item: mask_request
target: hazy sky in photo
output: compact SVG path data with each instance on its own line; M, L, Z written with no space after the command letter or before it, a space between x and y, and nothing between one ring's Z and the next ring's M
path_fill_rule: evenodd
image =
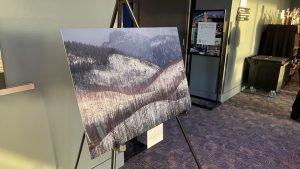
M61 31L63 38L64 41L74 41L97 46L101 46L103 42L107 42L109 39L109 29L62 29Z
M117 29L117 28L112 29L108 28L95 28L89 29L85 28L79 29L62 29L61 31L63 38L64 41L74 41L97 46L101 46L104 42L108 42L109 38L109 33L116 30L121 31L126 31L124 32L130 31L141 34L141 35L146 36L150 38L154 37L158 35L178 35L178 33L177 28L174 27L170 28L172 27L168 28L121 28Z
M169 27L171 28L130 28L126 30L131 31L132 31L148 37L150 38L154 37L158 35L178 35L178 33L177 28Z

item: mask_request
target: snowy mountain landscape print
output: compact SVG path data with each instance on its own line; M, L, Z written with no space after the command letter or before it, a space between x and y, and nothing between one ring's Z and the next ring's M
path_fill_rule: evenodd
M73 81L78 104L88 141L91 158L94 158L106 152L111 150L117 145L123 144L135 137L175 116L186 111L190 108L191 104L179 40L178 33L176 28L129 28L125 29L63 29L62 34Z

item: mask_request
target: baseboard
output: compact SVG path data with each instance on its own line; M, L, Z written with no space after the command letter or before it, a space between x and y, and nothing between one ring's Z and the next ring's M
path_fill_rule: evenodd
M196 96L203 98L204 98L212 100L216 100L216 94L211 92L196 90L194 90L190 89L190 94Z
M0 89L2 89L6 88L6 86L4 74L3 72L0 72Z
M242 86L240 83L239 85L229 90L221 95L221 99L220 99L222 103L226 101L237 94L241 92L242 88Z

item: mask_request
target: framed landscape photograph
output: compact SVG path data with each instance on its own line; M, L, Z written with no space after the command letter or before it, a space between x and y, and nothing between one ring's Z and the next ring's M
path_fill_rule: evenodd
M117 145L123 144L135 137L164 122L169 119L190 109L191 104L177 28L136 28L106 29L65 29L61 30L66 51L67 60L69 65L78 105L88 142L91 158L94 158L106 152L111 150Z

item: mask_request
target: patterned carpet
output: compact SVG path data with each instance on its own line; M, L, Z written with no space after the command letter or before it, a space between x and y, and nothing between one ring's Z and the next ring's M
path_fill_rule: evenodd
M244 169L248 168L263 169L300 169L300 124L289 119L292 104L299 89L298 83L298 79L293 79L292 83L285 87L275 98L271 98L258 93L254 94L243 92L237 95L212 111L205 110L194 106L187 117L181 117L182 121L186 128L203 169L223 169L232 168ZM165 123L164 134L164 141L145 151L127 161L122 169L190 169L197 168L181 132L175 119L172 119Z

